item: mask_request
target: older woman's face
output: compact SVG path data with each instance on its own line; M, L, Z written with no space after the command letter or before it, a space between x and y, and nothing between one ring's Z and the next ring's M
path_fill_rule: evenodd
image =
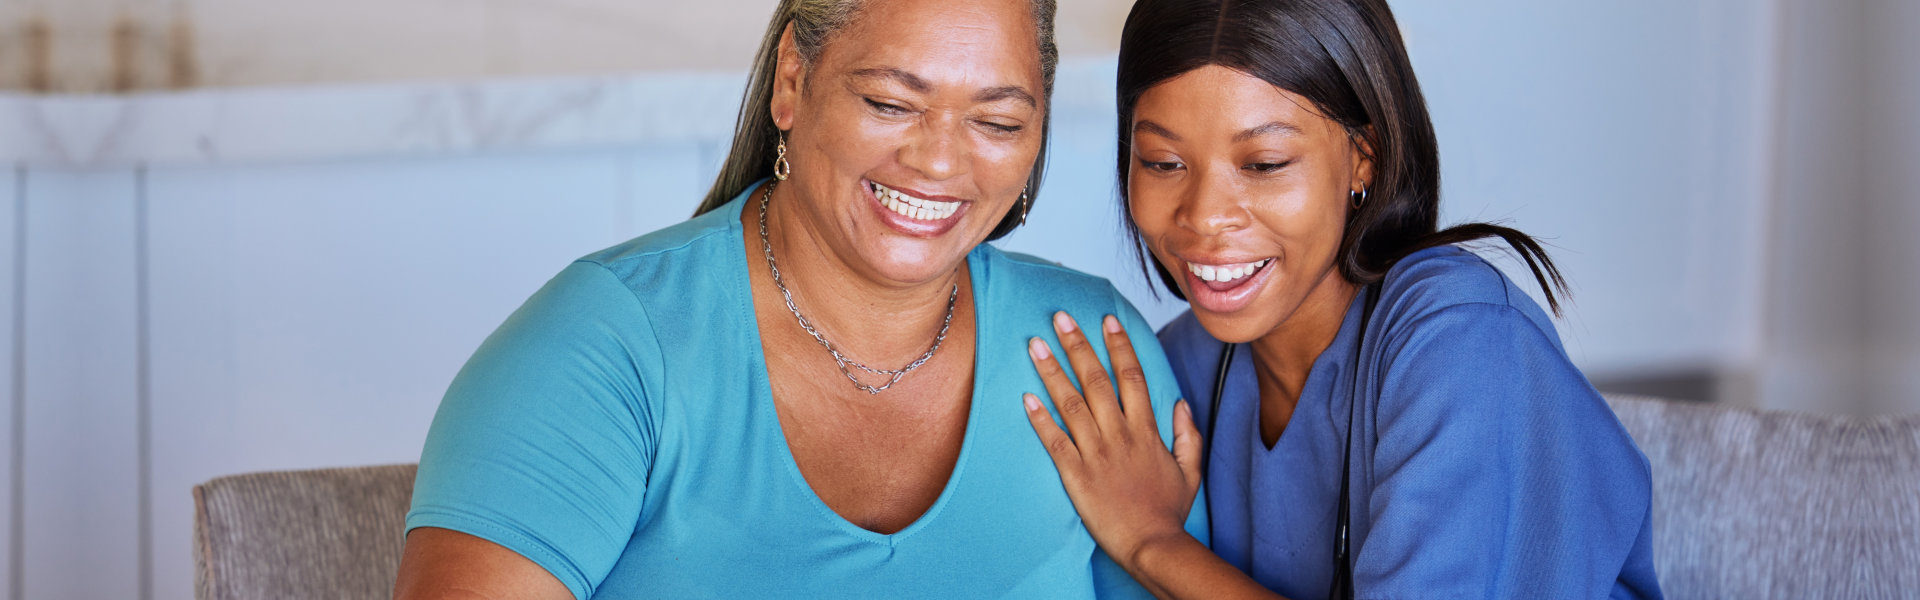
M1045 101L1037 37L1029 1L868 0L854 21L831 39L809 70L801 70L797 54L783 49L772 106L775 123L788 132L791 179L782 185L796 188L800 212L828 246L856 269L883 281L920 282L947 275L1002 220L1021 195L1041 146Z
M1345 285L1335 263L1349 213L1349 191L1364 189L1372 177L1371 163L1341 125L1319 114L1306 99L1239 71L1208 65L1159 84L1142 93L1132 118L1132 156L1127 179L1130 212L1150 251L1172 273L1203 326L1223 341L1244 342L1263 336L1290 318L1313 293Z

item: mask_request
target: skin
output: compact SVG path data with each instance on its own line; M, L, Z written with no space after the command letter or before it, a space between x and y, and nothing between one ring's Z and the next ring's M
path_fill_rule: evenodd
M835 513L856 525L880 533L896 533L921 517L945 489L960 450L972 394L975 316L965 258L1015 206L1039 152L1046 105L1036 32L1027 0L950 3L939 0L873 0L854 22L833 37L811 65L793 47L791 29L782 37L770 112L786 136L791 177L773 188L768 214L769 237L784 280L800 310L844 355L877 368L900 368L925 353L941 326L951 292L960 287L951 326L938 354L877 397L851 386L827 352L797 324L770 277L758 234L760 188L742 214L754 308L776 407L789 450L813 492ZM498 545L464 533L422 527L409 534L395 598L572 598L565 586L538 565ZM890 223L868 191L867 182L964 203L952 224L937 231L903 231ZM871 374L862 380L877 386L885 380Z
M1301 97L1233 69L1208 65L1154 86L1141 96L1132 118L1134 161L1128 175L1130 212L1153 256L1172 271L1203 327L1220 340L1250 344L1259 383L1261 434L1269 448L1284 433L1314 360L1330 345L1359 287L1342 277L1334 263L1351 208L1349 193L1367 188L1373 176L1368 147ZM1030 397L1028 415L1062 475L1064 484L1095 540L1142 584L1161 598L1278 598L1184 532L1183 523L1199 485L1200 441L1184 402L1175 410L1175 443L1171 454L1154 442L1151 411L1132 409L1147 403L1145 385L1110 385L1082 332L1064 315L1055 316L1066 357L1085 378L1076 386L1040 347L1029 351L1063 417L1059 424ZM1216 292L1187 270L1190 263L1217 265L1252 262L1273 259L1232 291ZM1134 378L1118 356L1133 356L1119 323L1109 320L1102 329L1120 381ZM1124 417L1132 426L1109 426Z

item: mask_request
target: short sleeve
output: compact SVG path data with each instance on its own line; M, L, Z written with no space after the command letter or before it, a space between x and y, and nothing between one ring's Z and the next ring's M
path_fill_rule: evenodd
M1647 463L1603 400L1540 327L1515 308L1500 304L1463 304L1442 309L1389 332L1383 353L1376 427L1377 438L1369 474L1374 486L1367 500L1368 529L1355 552L1356 595L1367 598L1456 597L1598 598L1609 596L1649 517L1650 481Z
M512 550L547 569L579 598L587 598L620 558L639 517L655 440L639 365L657 363L659 351L636 296L607 269L591 262L575 262L538 291L480 346L452 383L435 416L422 456L406 528L439 527L474 535Z
M1166 356L1154 331L1131 304L1115 291L1113 295L1115 307L1113 314L1118 318L1127 333L1147 379L1157 426L1164 443L1171 447L1172 441L1173 407L1180 398L1181 390ZM1096 550L1094 569L1097 598L1153 598L1127 572L1102 551ZM1204 545L1209 541L1209 524L1205 510L1206 502L1204 488L1197 494L1185 526L1186 530Z

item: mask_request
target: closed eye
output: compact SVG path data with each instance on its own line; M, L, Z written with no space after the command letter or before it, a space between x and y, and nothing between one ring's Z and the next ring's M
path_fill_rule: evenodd
M1009 125L987 121L976 121L980 124L996 132L1004 134L1009 134L1016 133L1022 130L1024 126L1016 125Z
M1278 163L1251 163L1242 167L1248 170L1258 173L1265 174L1276 172L1284 168L1289 165L1291 161Z
M870 98L862 98L874 111L884 114L891 115L904 115L910 112L907 108L884 102L877 101Z

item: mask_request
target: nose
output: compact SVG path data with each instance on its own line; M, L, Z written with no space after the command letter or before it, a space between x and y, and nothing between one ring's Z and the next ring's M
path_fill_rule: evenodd
M1194 165L1190 183L1181 190L1180 203L1175 215L1176 225L1204 236L1214 236L1246 228L1251 220L1251 215L1242 203L1239 191L1227 176L1216 174L1218 170Z
M971 150L959 119L953 116L941 115L930 115L911 129L910 138L898 154L898 162L934 181L947 180L964 173L967 156Z

